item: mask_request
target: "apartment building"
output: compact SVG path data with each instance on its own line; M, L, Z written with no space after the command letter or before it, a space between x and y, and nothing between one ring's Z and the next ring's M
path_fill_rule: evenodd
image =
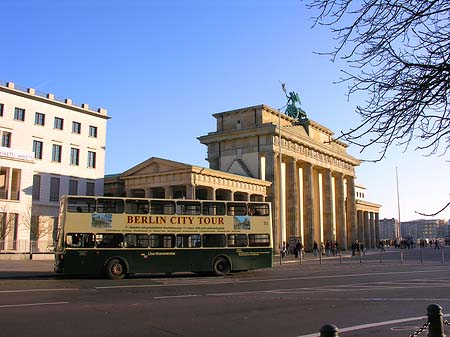
M66 194L93 195L103 195L103 185L105 157L106 130L108 117L105 108L93 109L87 104L76 104L69 98L61 99L50 93L41 93L32 88L21 88L10 82L0 82L0 251L28 251L30 246L30 240L39 242L37 249L44 250L51 245L56 234L58 209L60 196Z

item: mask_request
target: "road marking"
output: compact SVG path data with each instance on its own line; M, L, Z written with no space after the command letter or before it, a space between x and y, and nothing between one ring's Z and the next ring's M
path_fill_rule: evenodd
M429 274L431 272L449 272L449 269L432 269L434 270L418 271L387 272L379 273L364 273L354 274L332 275L309 276L299 277L290 277L282 278L247 280L249 279L221 279L217 282L201 282L203 283L195 282L174 283L154 284L129 285L109 286L100 286L94 288L96 289L114 289L137 288L164 287L184 286L189 285L204 285L209 283L213 285L236 283L261 283L287 281L298 280L319 279L342 278L352 277L367 276L385 275L408 274L412 274L425 273Z
M4 305L0 305L0 308L5 308L22 307L38 306L51 305L56 305L67 304L70 302L44 302L42 303L36 303L20 304Z
M34 289L16 290L1 290L0 293L17 293L36 292L46 292L65 291L78 291L81 289L77 288L57 288L53 289Z
M184 298L199 297L203 295L196 295L192 294L190 295L180 295L168 296L164 296L154 297L154 299L163 299L180 298Z
M344 328L339 328L338 326L338 332L341 333L351 331L366 329L380 326L400 323L413 321L427 319L427 316L419 316L417 317L413 317L394 320L378 322L353 326ZM311 334L298 336L296 337L318 337L320 333L316 332ZM442 316L446 317L450 316L450 314L447 314Z

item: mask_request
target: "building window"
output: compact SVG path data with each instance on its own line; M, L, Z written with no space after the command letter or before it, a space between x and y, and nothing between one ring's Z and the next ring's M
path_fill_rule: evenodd
M97 138L97 127L95 126L89 126L89 137Z
M55 117L54 122L54 129L56 129L63 130L64 120L64 119L57 117Z
M74 180L69 180L69 195L77 195L78 193L78 181Z
M45 124L45 114L37 112L35 114L35 125L39 125L44 126Z
M11 147L11 133L9 132L4 132L6 131L2 132L2 141L1 145L4 147Z
M59 194L60 184L60 180L59 178L51 177L50 182L50 196L49 201L59 201Z
M0 199L20 200L21 171L20 169L16 169L5 167L1 167L0 172Z
M55 162L61 162L62 152L62 146L60 145L53 144L52 151L52 161Z
M33 178L32 200L40 200L40 196L41 180L41 176L39 175L34 175Z
M73 122L72 125L72 133L80 134L81 132L81 123L77 122Z
M2 117L3 116L4 108L4 104L2 103L0 103L0 116Z
M37 159L42 159L43 146L43 142L41 141L39 141L33 140L33 146L34 158Z
M90 151L88 151L88 160L87 164L88 168L95 168L96 166L96 152Z
M19 108L16 107L14 113L14 120L18 120L23 121L25 120L25 109Z
M79 149L75 148L71 148L70 164L78 166L79 164Z
M87 182L86 185L86 195L89 196L94 196L95 194L95 183L91 182Z

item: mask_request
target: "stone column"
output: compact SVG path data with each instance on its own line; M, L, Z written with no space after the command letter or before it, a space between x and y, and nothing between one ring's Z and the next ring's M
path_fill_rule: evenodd
M187 184L185 187L186 189L186 199L190 199L194 200L196 196L195 195L195 186L191 184Z
M165 199L171 199L172 197L172 187L170 186L164 186Z
M346 216L347 223L348 243L349 245L357 239L357 233L356 212L355 189L354 176L346 176L347 184L347 188L346 209L347 217Z
M358 210L357 213L357 218L358 232L358 236L357 238L360 243L364 242L365 233L364 222L364 212L360 210Z
M323 197L324 195L323 202L323 214L324 236L324 241L334 241L333 233L334 223L335 221L333 211L334 198L332 184L332 177L331 170L328 169L323 172Z
M265 162L266 162L266 167L265 172L267 181L272 181L272 184L269 190L268 195L268 201L272 201L272 216L273 234L273 238L274 250L278 253L280 249L280 245L279 234L280 236L279 209L279 175L277 165L278 161L276 153L272 152L272 153L267 154Z
M287 228L287 240L290 236L299 237L300 230L299 232L298 213L298 179L297 160L292 157L288 164L287 181L287 212L287 217L288 221Z
M378 244L380 240L380 232L379 217L379 213L375 213L374 215L375 229L375 236L376 244Z
M342 173L335 173L336 188L336 192L335 190L336 196L335 200L336 202L336 231L337 237L336 239L340 246L341 250L347 250L347 242L346 219L346 213L345 202L346 198L344 192L344 178Z
M364 241L365 247L370 248L371 246L371 235L369 217L369 213L368 211L364 211Z
M303 175L304 197L304 201L305 205L304 209L305 243L305 249L312 251L313 245L315 235L314 228L314 199L313 176L313 167L311 163L306 163L303 168Z
M378 242L376 239L376 229L374 216L374 212L370 212L369 215L370 232L371 244L371 248L376 248Z

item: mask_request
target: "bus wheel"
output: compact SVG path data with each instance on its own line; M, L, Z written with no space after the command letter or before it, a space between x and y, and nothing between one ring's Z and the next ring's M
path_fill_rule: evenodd
M226 258L222 257L219 257L215 259L213 265L213 271L214 275L219 276L223 276L227 275L230 271L230 264L228 260Z
M123 279L125 275L125 267L124 263L117 259L112 259L107 263L106 268L106 275L111 279Z

